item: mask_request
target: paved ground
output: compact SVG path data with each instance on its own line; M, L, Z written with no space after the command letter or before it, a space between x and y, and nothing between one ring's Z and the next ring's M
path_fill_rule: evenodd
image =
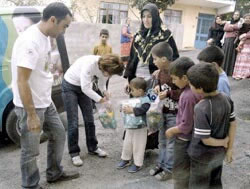
M144 168L139 172L135 174L128 173L127 169L121 170L116 170L115 166L120 159L122 144L122 137L123 129L120 118L119 107L119 103L122 99L127 98L123 91L126 80L115 76L110 83L110 89L112 93L113 100L112 101L115 108L118 122L118 128L115 130L103 129L98 120L96 123L97 137L99 141L99 146L103 148L109 153L109 157L104 159L97 158L87 154L85 140L84 128L80 126L80 145L82 150L81 155L84 162L83 166L79 168L73 168L68 154L67 145L65 145L65 153L63 163L65 169L76 170L80 172L81 176L80 178L73 181L48 185L45 180L46 160L46 142L40 145L40 155L38 159L38 163L41 174L41 183L51 189L70 189L68 188L80 189L151 189L155 188L160 189L173 188L172 180L165 182L158 182L148 174L150 168L153 167L157 156L157 150L149 151L146 155ZM250 131L249 122L245 119L249 119L249 111L250 99L249 94L250 80L236 81L230 79L232 90L232 97L235 103L235 108L238 118L238 126L235 145L235 152L234 161L232 164L224 166L223 178L224 188L227 189L250 189L250 144L249 135ZM0 148L0 189L15 189L20 188L20 179L19 159L20 149L10 143ZM192 58L196 57L199 51L195 50L196 51L182 52L181 54Z

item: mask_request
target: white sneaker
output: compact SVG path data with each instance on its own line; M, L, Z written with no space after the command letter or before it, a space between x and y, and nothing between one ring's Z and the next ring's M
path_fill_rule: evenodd
M80 158L80 156L76 156L72 158L72 161L73 165L78 166L82 166L83 164L83 162Z
M100 157L106 157L107 155L107 153L101 149L99 148L96 149L98 150L91 152L89 152L89 154L94 155L96 155Z

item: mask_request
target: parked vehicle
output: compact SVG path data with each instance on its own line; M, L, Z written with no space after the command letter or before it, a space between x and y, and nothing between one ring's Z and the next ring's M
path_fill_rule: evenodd
M38 23L41 18L41 12L43 8L39 7L17 7L13 8L0 8L0 130L3 134L7 134L12 141L18 145L20 145L20 129L17 122L17 118L14 111L13 96L11 88L11 61L12 49L15 41L18 35L19 35L26 29L33 24ZM51 39L51 64L50 68L54 76L54 82L52 92L52 98L54 102L59 113L64 111L63 103L61 95L61 85L63 74L69 66L69 62L63 34L56 39Z

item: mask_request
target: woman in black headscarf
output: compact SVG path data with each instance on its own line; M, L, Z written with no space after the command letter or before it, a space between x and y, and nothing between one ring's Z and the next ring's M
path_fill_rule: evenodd
M224 33L224 29L225 21L222 21L222 17L219 15L217 15L213 24L210 28L209 30L208 39L207 43L210 45L215 45L221 48L222 46L221 41L223 37Z
M151 50L153 46L160 42L167 42L171 47L173 51L173 60L177 59L179 56L178 50L174 39L170 30L166 29L165 31L161 26L162 22L159 13L158 7L152 3L147 3L143 8L141 12L141 21L142 21L140 29L134 36L133 41L131 48L129 60L125 70L124 77L128 79L128 84L134 77L140 77L144 78L147 82L147 88L152 87L152 75L158 68L154 65ZM148 136L147 141L146 149L153 149L158 147L158 131ZM129 85L126 85L126 92L127 90Z
M140 30L134 36L129 59L125 72L124 76L129 81L136 77L142 77L150 84L151 74L158 69L153 63L153 59L151 54L151 50L154 45L158 43L163 41L168 42L171 47L173 51L173 60L177 59L179 56L178 50L174 39L170 30L163 30L161 26L162 22L159 13L158 7L152 3L147 3L143 8L141 12L141 19L142 21Z
M233 15L233 17L230 23L226 23L224 27L225 34L225 38L223 48L225 56L223 66L222 66L224 70L228 76L232 76L236 58L237 53L235 48L236 48L235 40L236 41L237 41L236 39L238 36L239 26L238 28L238 23L240 20L240 13L239 11L235 11Z

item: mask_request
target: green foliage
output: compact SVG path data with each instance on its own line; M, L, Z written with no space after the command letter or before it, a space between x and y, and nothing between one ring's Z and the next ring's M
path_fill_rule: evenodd
M247 13L250 13L250 1L248 0L237 0L236 3L236 10L240 10L242 15L242 16Z
M144 5L150 2L156 4L158 8L162 10L166 10L168 6L170 6L174 4L175 2L175 0L130 0L130 3L132 7L135 7L139 9L140 10L142 9Z

